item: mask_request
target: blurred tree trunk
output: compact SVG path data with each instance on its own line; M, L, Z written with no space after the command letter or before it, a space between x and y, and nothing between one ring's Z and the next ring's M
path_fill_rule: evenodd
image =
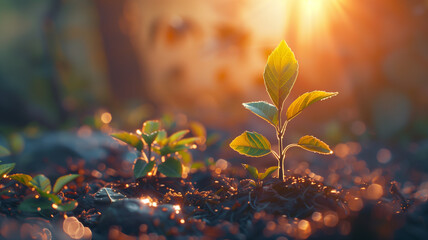
M128 0L96 0L95 3L96 10L99 16L99 23L101 34L103 40L108 69L110 85L111 89L117 100L124 101L136 99L139 100L146 100L143 72L140 68L141 67L140 60L136 52L137 50L133 48L130 38L123 30L124 29L120 27L124 12L124 7L127 3Z

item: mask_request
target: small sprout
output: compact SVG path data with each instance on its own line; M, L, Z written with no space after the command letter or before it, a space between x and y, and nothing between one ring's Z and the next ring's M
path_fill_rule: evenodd
M58 178L54 185L53 190L49 179L43 175L38 175L33 178L31 176L24 174L14 174L9 177L17 181L22 184L28 187L33 191L37 191L38 194L35 195L34 198L27 198L19 205L19 209L23 211L30 212L54 209L54 210L66 212L67 211L71 211L77 207L77 202L73 200L68 202L64 203L58 195L59 191L64 188L64 186L75 179L81 175L75 174L71 174L62 176Z
M260 157L272 153L278 161L278 167L270 168L260 176L255 168L245 164L244 166L251 174L255 180L259 181L271 174L278 168L280 178L285 179L285 174L284 163L287 150L292 147L299 147L312 152L323 154L331 154L333 153L327 144L313 136L303 136L297 143L293 143L286 146L283 145L283 139L286 128L289 122L296 117L306 108L316 102L330 98L337 95L337 92L315 91L304 93L291 103L286 112L286 118L283 122L281 116L284 103L294 85L297 78L299 65L292 51L283 40L276 49L272 52L268 58L263 77L267 92L273 104L263 101L244 103L244 107L270 124L275 128L279 148L277 153L271 149L271 145L267 138L260 134L255 132L245 132L236 138L230 143L230 147L239 153L251 157Z
M247 164L242 164L243 167L247 170L250 175L254 180L251 180L250 183L251 185L256 186L260 186L262 185L262 181L269 176L279 168L276 166L271 167L267 169L264 173L259 173L257 169L257 168Z

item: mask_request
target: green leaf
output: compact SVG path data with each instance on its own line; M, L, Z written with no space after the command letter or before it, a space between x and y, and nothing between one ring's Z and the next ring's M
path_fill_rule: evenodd
M257 101L259 102L255 102L243 103L243 106L255 114L271 124L275 127L278 125L278 109L273 105L264 101Z
M150 134L141 133L143 134L141 135L144 140L145 141L147 145L151 145L155 140L157 137L159 132L154 132Z
M36 188L36 190L40 190L38 191L40 194L40 191L45 193L49 193L51 190L51 184L49 179L43 175L37 175L29 182L32 186Z
M18 207L19 210L26 212L38 212L42 210L52 209L52 202L45 198L28 198L21 202L19 206Z
M203 124L202 124L198 122L190 122L189 124L189 128L190 128L193 135L197 137L198 137L197 142L199 144L205 144L205 142L207 138L207 133L206 129Z
M190 168L193 169L197 169L197 170L201 169L205 167L205 164L202 162L195 162L191 164Z
M142 132L149 135L160 130L160 122L157 120L150 120L143 123Z
M156 142L160 145L162 146L166 144L168 140L166 131L164 130L160 130L158 133L157 138L156 136L155 142Z
M250 157L258 157L266 155L270 153L271 151L271 145L269 141L262 135L258 133L246 131L237 137L230 143L230 147L239 153Z
M250 184L255 187L257 187L257 185L255 181L254 180L250 180L249 183Z
M6 175L11 171L12 171L16 164L14 163L11 163L7 164L0 164L0 178L4 178L2 177Z
M259 178L259 174L257 168L254 167L250 165L246 164L242 164L242 165L250 174L255 180L258 180Z
M67 184L80 176L79 174L68 174L70 175L66 175L62 176L56 180L56 184L55 182L53 189L53 193L57 193Z
M178 152L179 157L180 155L181 162L182 162L187 165L191 163L192 161L193 163L193 158L191 153L189 151L185 150L182 150Z
M174 153L187 149L191 148L190 147L186 145L175 145L173 146L167 145L161 148L160 147L159 153L161 156L165 156L169 154Z
M0 157L10 156L9 155L11 154L9 150L4 147L0 145Z
M54 203L59 204L61 203L61 200L57 195L49 193L43 192L40 191L36 189L42 198L48 199L50 201Z
M181 162L173 158L167 158L166 161L160 164L159 163L158 169L161 173L168 177L173 177L180 178L182 175L182 166Z
M262 180L269 176L273 173L278 169L278 166L274 166L269 168L263 173L260 173L259 175L259 179Z
M146 176L153 168L155 164L155 161L151 161L147 162L146 160L141 159L137 159L135 162L133 171L134 173L134 177L137 179Z
M314 91L310 92L308 92L303 94L296 99L288 108L286 115L287 116L287 120L290 120L297 116L301 111L315 102L327 99L337 95L339 93L337 92L336 92Z
M263 76L264 76L264 82L268 93L271 99L274 104L278 109L282 109L283 103L288 96L296 80L298 73L298 63L292 51L288 46L285 41L281 41L277 48L272 52L268 58L265 68Z
M180 131L179 131L171 135L168 140L169 143L174 143L182 139L189 131L190 130L182 130Z
M327 144L313 136L306 135L306 136L301 137L298 142L298 146L306 150L317 153L324 154L332 154L333 152L329 147Z
M28 183L32 180L32 177L31 176L26 174L22 174L18 173L19 174L15 174L8 176L12 179L19 182L24 185L28 187L32 187L33 186Z
M198 137L192 137L188 138L185 138L180 140L175 144L178 145L186 145L196 143L196 142L202 140Z
M73 200L66 203L58 204L57 203L57 207L55 209L58 211L64 212L68 212L74 210L78 205L77 201Z
M142 151L143 147L143 144L140 138L133 134L125 132L123 132L119 133L111 134L111 136L117 139L126 143L131 146L136 148L138 151Z

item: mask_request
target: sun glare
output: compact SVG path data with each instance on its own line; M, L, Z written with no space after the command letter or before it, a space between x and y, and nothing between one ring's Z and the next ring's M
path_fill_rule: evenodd
M259 32L262 36L269 36L274 39L281 39L286 38L288 43L294 43L294 47L302 47L305 49L311 46L333 47L332 35L334 35L334 28L337 23L343 24L348 22L348 17L345 9L349 9L351 2L348 0L274 0L258 1L254 0L254 5L250 12L245 16L252 25L258 26Z
M342 9L341 5L344 0L301 0L297 1L291 0L286 0L286 29L296 34L297 42L306 45L312 42L322 40L323 44L331 42L329 38L332 30L331 27L332 21L342 16Z

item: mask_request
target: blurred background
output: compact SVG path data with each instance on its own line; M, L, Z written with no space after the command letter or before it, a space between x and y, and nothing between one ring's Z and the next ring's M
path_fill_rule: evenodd
M304 92L315 90L340 91L338 97L313 105L288 126L287 141L296 141L302 134L312 134L331 144L337 155L327 159L352 157L353 161L363 158L373 167L395 163L428 172L428 0L422 0L206 0L147 0L133 1L93 0L43 0L35 1L0 1L0 143L16 152L21 151L26 138L58 130L76 130L82 134L91 129L105 130L110 128L134 130L145 120L167 116L178 121L199 121L209 130L221 132L225 143L219 147L222 157L243 158L228 150L228 140L245 129L262 132L274 141L273 129L243 108L241 103L246 101L269 100L263 81L263 71L269 53L284 39L292 49L300 63L300 73L286 105ZM322 157L300 153L314 166L323 164ZM297 168L301 162L291 155L290 168ZM425 174L414 181L428 180ZM402 176L414 176L410 170Z

